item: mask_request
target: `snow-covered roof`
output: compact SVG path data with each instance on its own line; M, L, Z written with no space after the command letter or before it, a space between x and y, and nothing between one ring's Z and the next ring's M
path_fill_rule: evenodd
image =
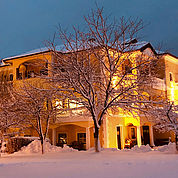
M0 67L7 66L9 66L9 64L5 64L1 59L0 62Z
M128 39L125 44L125 45L129 47L126 47L125 52L127 51L134 50L139 50L147 46L148 45L150 45L152 48L154 50L152 46L149 42L143 41L138 42L136 39L134 39L130 41ZM3 61L4 61L17 58L23 57L36 54L47 52L53 50L47 47L43 47L41 48L35 49L21 54L19 55L8 57L3 59ZM56 51L63 52L67 52L67 49L66 51L64 45L57 45L55 48Z
M165 54L166 52L158 50L154 50L157 52L155 53L162 55L160 54Z
M126 49L130 50L139 50L145 46L151 43L144 41L140 41L142 42L139 42L128 44L128 48L125 49L128 50Z
M42 47L42 48L35 49L21 54L14 56L9 57L2 59L5 60L3 61L8 60L21 57L32 55L41 53L50 51L50 48L46 47ZM63 45L59 45L55 47L56 51L61 51L61 53L64 49L64 46Z

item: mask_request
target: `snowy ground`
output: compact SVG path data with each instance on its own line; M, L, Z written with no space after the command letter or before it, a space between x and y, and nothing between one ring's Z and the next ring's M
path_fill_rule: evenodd
M74 152L71 150L66 151L51 152L43 155L39 153L30 153L26 154L20 153L21 154L3 155L0 158L0 178L66 178L121 178L125 177L144 178L178 178L178 154L171 154L167 152L153 151L146 152L128 151L119 151L105 150L99 153L95 153L94 151L79 151Z

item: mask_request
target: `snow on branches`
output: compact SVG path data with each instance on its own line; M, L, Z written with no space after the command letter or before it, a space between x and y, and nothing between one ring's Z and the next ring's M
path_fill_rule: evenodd
M51 42L51 48L54 52L50 81L53 82L53 86L60 92L68 98L75 100L85 107L90 113L93 119L95 127L95 145L97 145L98 141L99 130L104 116L110 109L116 109L121 108L133 113L139 113L146 104L149 99L148 95L143 91L150 86L152 77L150 77L150 67L154 57L146 55L140 52L136 52L142 44L138 44L136 38L139 31L143 28L143 24L142 20L129 18L129 19L122 18L117 22L106 17L104 18L103 9L98 8L93 12L85 18L86 26L85 32L73 27L74 32L69 34L60 28L59 31L59 35L64 47L63 52L58 52L55 48L55 44ZM97 147L95 151L99 151Z
M169 101L167 102L162 103L160 107L156 106L158 107L155 106L150 109L149 113L151 116L152 120L155 124L155 126L153 126L163 132L168 131L173 131L175 133L176 141L176 146L178 151L178 105L174 105L174 103Z

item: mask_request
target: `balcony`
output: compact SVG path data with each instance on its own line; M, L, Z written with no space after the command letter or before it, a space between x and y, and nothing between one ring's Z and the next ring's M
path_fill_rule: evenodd
M60 123L75 122L79 122L88 121L92 121L92 118L88 115L80 115L68 113L67 113L64 115L65 114L56 116L56 120L55 123Z
M28 61L21 64L20 65L17 69L16 67L16 80L20 80L25 79L33 78L44 75L48 75L48 63L39 61L31 60L33 61Z
M153 84L153 88L159 90L166 91L166 89L165 80L163 79L158 78L154 77L153 80L154 81Z

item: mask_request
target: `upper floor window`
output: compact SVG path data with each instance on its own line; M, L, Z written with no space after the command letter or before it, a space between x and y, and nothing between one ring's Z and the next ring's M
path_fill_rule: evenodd
M131 61L127 59L128 60L125 60L122 66L123 74L132 74L132 65Z
M10 81L13 81L13 74L10 74Z
M173 81L173 76L171 72L169 74L169 80L172 81Z
M19 68L16 68L16 78L17 80L21 80L22 78L22 74L19 70Z
M28 71L27 74L27 78L34 78L35 76L35 75L34 71Z

